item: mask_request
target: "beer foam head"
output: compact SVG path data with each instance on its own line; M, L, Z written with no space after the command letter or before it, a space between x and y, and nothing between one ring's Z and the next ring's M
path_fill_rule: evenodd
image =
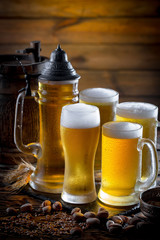
M142 134L143 128L140 124L128 122L107 122L109 123L105 123L102 128L103 135L108 136L106 137L125 139L131 139L135 138L142 137Z
M118 101L119 97L118 91L117 93L115 90L104 88L89 88L87 89L86 89L80 92L80 99L83 101L90 103L104 103Z
M75 104L67 105L62 108L61 119L61 125L68 128L75 128L80 129L91 128L96 127L100 125L100 116L98 107L91 105L93 106L86 104L82 103L79 103Z
M154 105L149 103L137 102L124 102L117 105L117 115L118 115L122 117L138 119L153 118L157 118L158 114L158 107Z

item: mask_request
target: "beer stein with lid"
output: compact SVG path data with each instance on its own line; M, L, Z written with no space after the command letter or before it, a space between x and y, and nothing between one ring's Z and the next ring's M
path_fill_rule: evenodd
M41 75L38 80L38 91L31 91L31 96L27 96L26 91L21 92L18 96L16 104L15 118L14 137L15 142L18 149L24 153L34 155L38 159L36 168L34 172L32 173L30 183L31 187L39 191L55 193L60 193L62 189L64 174L64 158L60 135L60 118L62 107L65 105L78 102L78 83L80 76L76 72L72 66L70 62L68 62L67 54L61 48L59 44L57 48L52 52L47 67L43 70ZM39 143L31 143L24 145L22 141L22 133L23 111L24 99L28 97L34 97L37 102L39 106L40 136Z

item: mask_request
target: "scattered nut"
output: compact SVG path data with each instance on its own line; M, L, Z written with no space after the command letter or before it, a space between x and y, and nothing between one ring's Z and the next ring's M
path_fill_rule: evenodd
M51 211L51 206L46 206L42 208L42 212L45 214L52 212Z
M42 208L46 206L51 206L51 201L47 200L46 200L42 202L41 206Z
M103 211L98 212L96 217L101 220L107 219L109 215L108 211L104 210L106 211L103 210Z
M62 210L62 204L58 201L56 201L52 206L52 207L55 211L59 211Z
M24 204L20 207L21 212L31 212L32 210L32 204L28 203Z
M17 210L16 209L12 207L8 207L6 210L7 214L13 216L17 215Z
M73 209L72 208L71 215L72 215L76 212L81 212L81 209L77 207Z
M114 234L118 234L122 232L122 225L117 223L113 223L115 224L110 224L109 229L108 227L109 233Z
M99 207L98 212L105 211L107 210L103 207Z
M109 226L115 223L111 220L109 220L106 222L106 226L108 230L109 228Z
M85 219L84 214L83 214L80 212L75 212L72 216L73 220L75 220L77 222L81 222L85 221Z
M94 212L86 212L84 215L85 218L95 218L96 217L96 213Z
M123 219L119 216L113 216L112 219L115 223L122 224L123 224Z
M123 221L123 223L127 223L128 221L128 217L124 215L119 215L119 216Z
M95 228L100 226L100 220L97 218L88 218L86 221L86 222L89 228L90 227L95 227Z
M81 236L82 232L82 229L79 227L75 227L70 230L70 234L73 236Z

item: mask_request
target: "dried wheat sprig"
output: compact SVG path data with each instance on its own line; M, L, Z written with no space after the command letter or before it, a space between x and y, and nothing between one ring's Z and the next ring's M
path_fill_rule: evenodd
M34 172L35 168L32 164L22 159L22 162L18 165L17 169L9 170L7 174L6 172L6 175L3 180L4 184L7 185L4 189L4 191L6 191L10 193L13 193L21 191L23 187L27 185L30 180L30 177L33 172Z

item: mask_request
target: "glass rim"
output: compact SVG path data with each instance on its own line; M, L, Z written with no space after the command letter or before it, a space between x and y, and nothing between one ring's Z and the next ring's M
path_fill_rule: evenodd
M87 110L83 111L83 115L84 114L88 114L93 113L97 111L98 111L99 114L99 108L97 106L85 104L86 103L81 103L79 104L84 104L90 106L91 107L89 111L85 111ZM65 111L67 111L73 113L75 112L77 114L82 113L82 111L78 111L77 113L74 109L69 109L69 107L70 105L74 105L76 104L68 104L64 106L63 106L62 110ZM78 104L80 103L75 103Z
M155 105L151 103L143 102L137 102L131 101L133 102L124 102L117 104L116 112L116 116L117 115L121 117L135 119L142 119L153 118L157 118L158 116L158 106ZM140 106L151 106L151 109L146 109L142 107L138 108L139 107L135 107L139 105ZM127 108L124 106L128 105L128 107Z
M115 99L115 101L118 100L119 94L116 90L108 88L86 88L88 89L81 90L79 96L80 100L84 100L88 102L92 102L91 103L95 101L98 102L100 100L107 99L105 100L110 100L114 99L113 100ZM110 90L113 92L113 95L109 96L104 96L106 97L102 96L103 97L99 96L100 97L94 96L89 96L86 94L84 93L88 90L92 90L90 89L103 89L111 91ZM102 103L104 103L107 101L102 101ZM82 95L82 99L81 97Z
M124 104L129 103L127 104L131 103L140 104L138 103L142 104L140 103L144 104L148 104L153 106L155 108L151 109L145 109L145 111L150 112L154 111L158 109L158 106L154 105L155 104L144 102L137 102L131 101L133 102L122 102L117 105L117 109L122 110L128 112L132 111L130 110L132 109L127 109L122 107L121 109L120 104L122 106Z
M109 121L111 122L104 123L102 126L102 128L106 128L111 130L111 131L126 132L135 132L140 130L144 128L143 127L141 124L137 123L128 122L124 121ZM137 129L127 130L119 130L110 128L110 125L112 125L112 123L126 123L124 124L129 123L131 123L133 125L137 125Z

